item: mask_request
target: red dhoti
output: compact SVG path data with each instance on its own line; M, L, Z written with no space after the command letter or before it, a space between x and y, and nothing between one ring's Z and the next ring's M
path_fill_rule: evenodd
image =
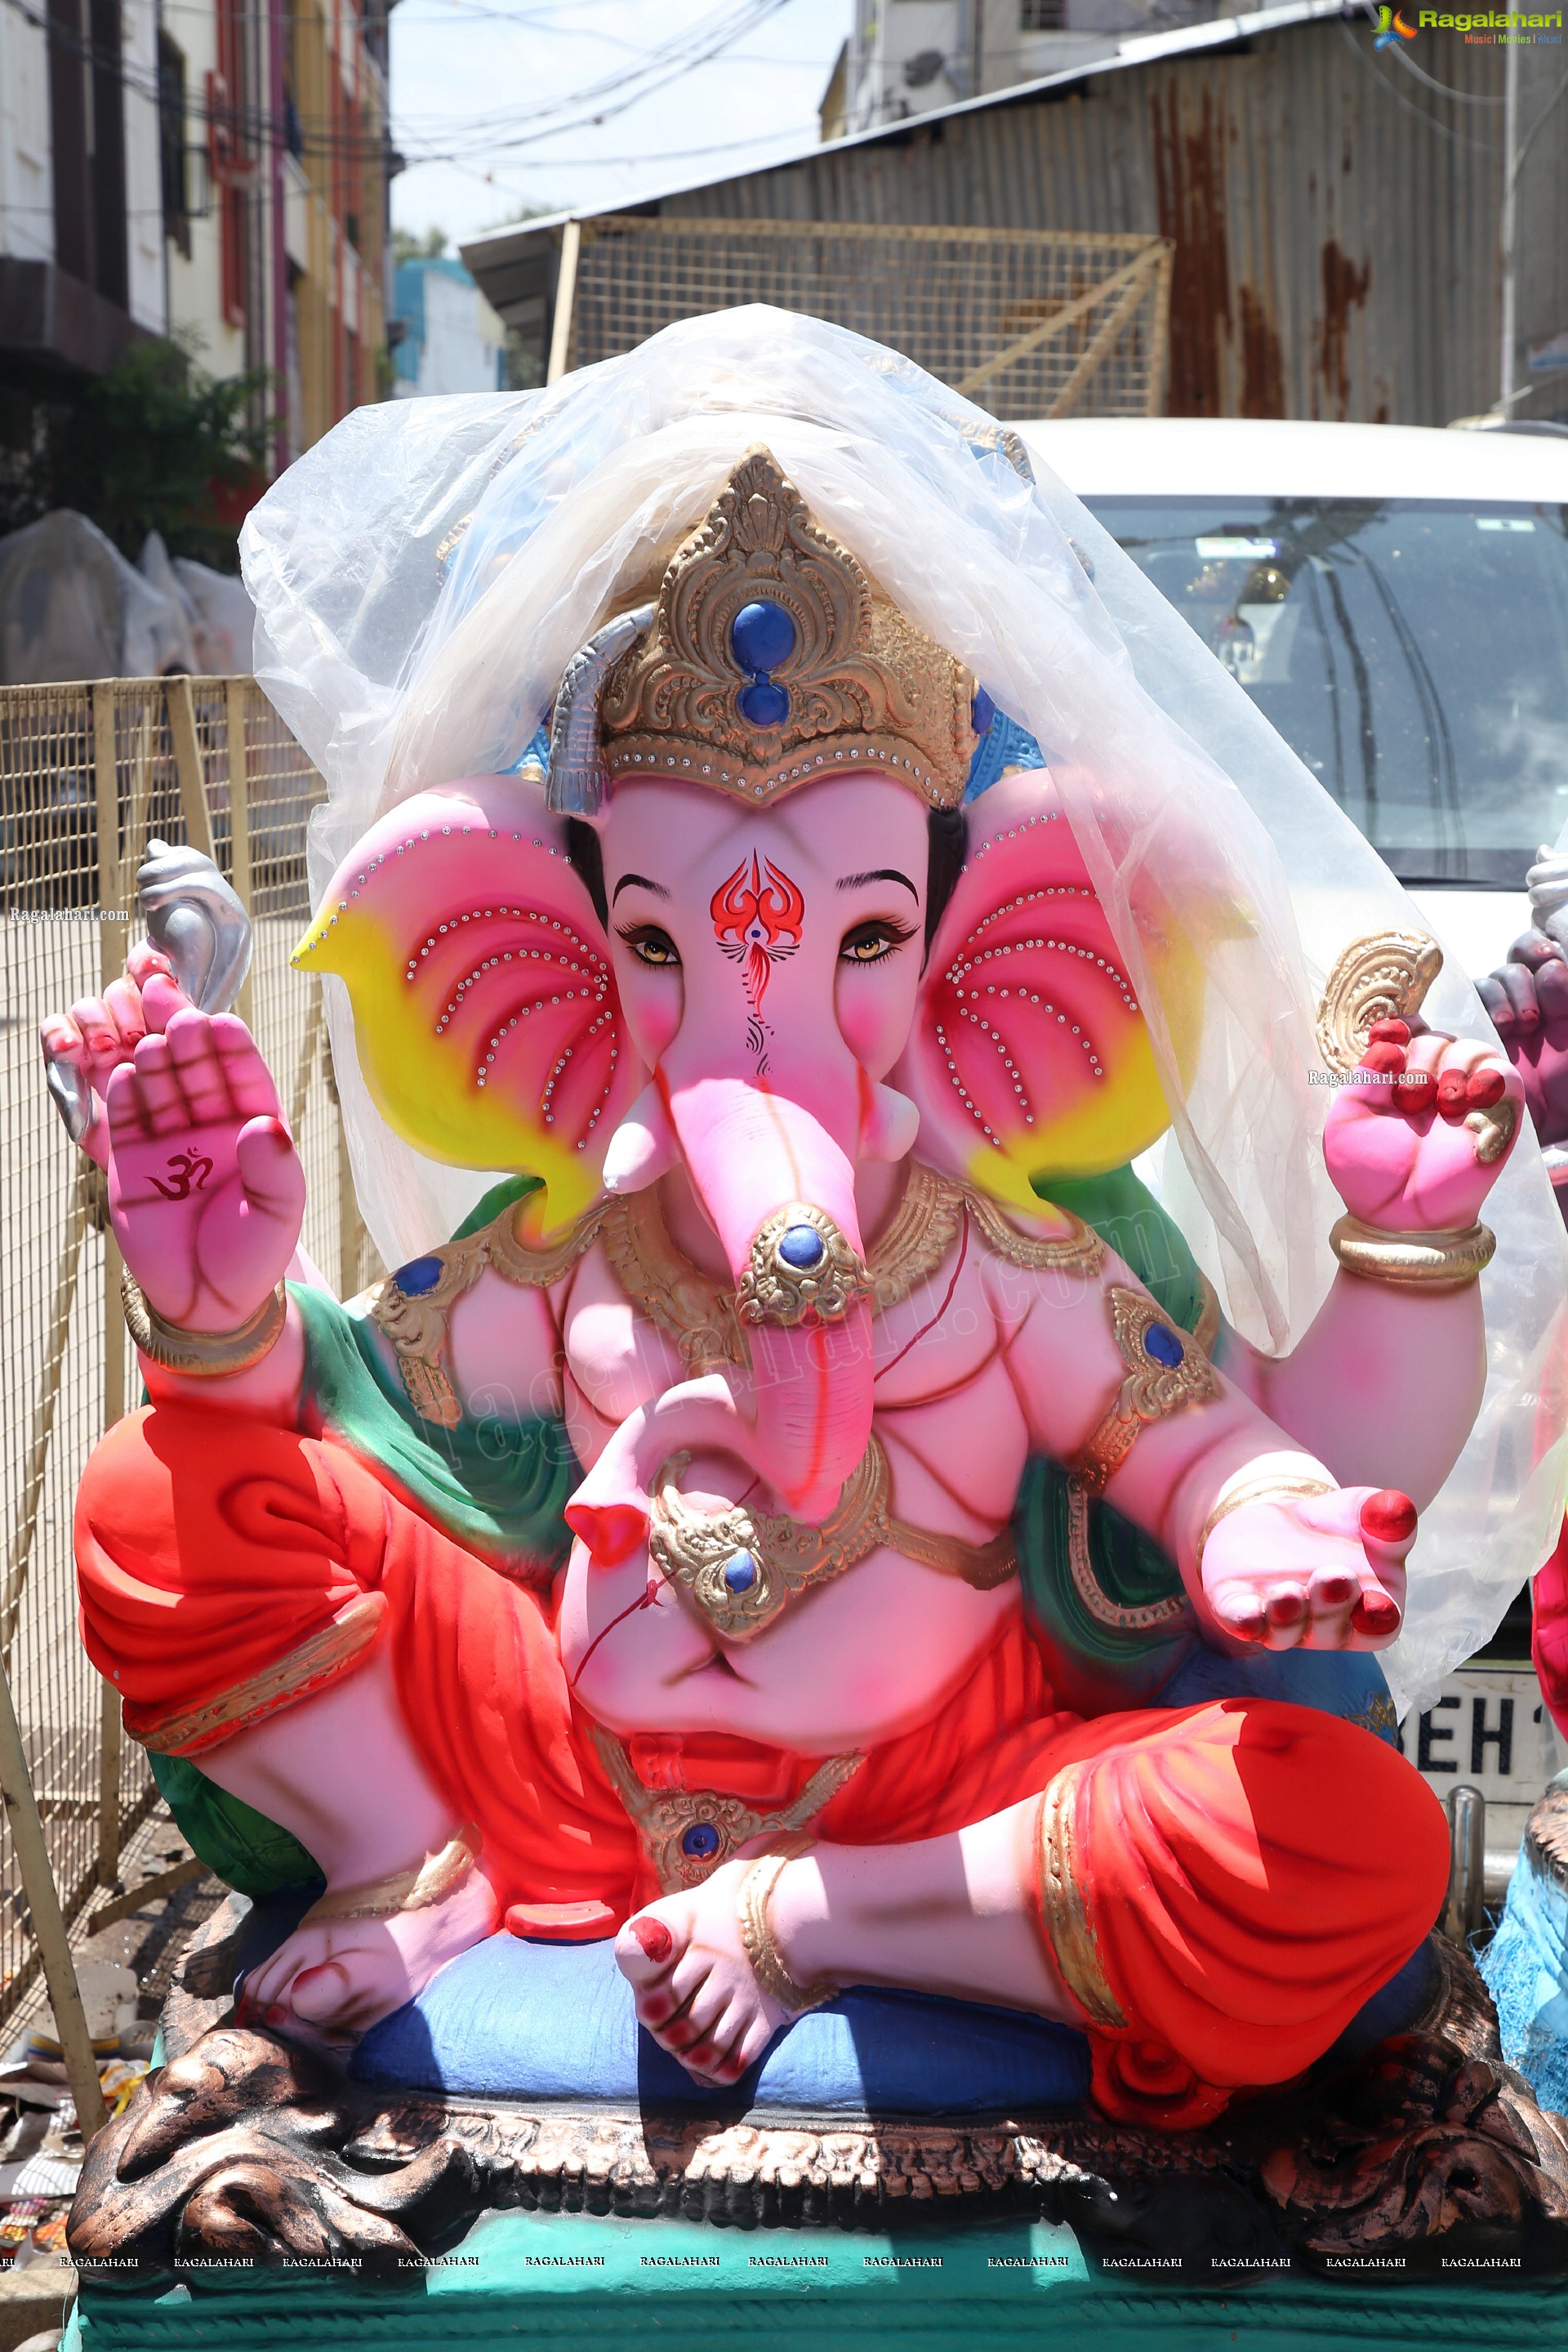
M933 1720L872 1751L812 1824L822 1838L852 1845L901 1843L945 1834L1041 1792L1041 1926L1090 2023L1097 2096L1112 2113L1184 2126L1216 2112L1236 2086L1284 2081L1310 2063L1419 1945L1442 1903L1448 1861L1442 1811L1404 1759L1365 1732L1312 1710L1250 1698L1084 1720L1057 1708L1022 1614L1016 1612ZM100 1445L82 1482L76 1516L82 1633L90 1658L121 1693L127 1729L153 1748L193 1757L353 1671L384 1642L412 1738L457 1818L479 1826L485 1866L502 1904L601 1904L618 1921L657 1892L635 1830L567 1684L545 1604L423 1517L342 1444L196 1409L163 1407L127 1417ZM646 1788L729 1793L760 1808L787 1805L821 1762L738 1739L644 1736L626 1743L631 1766Z

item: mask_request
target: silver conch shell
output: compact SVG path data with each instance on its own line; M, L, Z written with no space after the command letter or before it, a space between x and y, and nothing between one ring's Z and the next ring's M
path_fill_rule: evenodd
M198 1009L208 1013L230 1009L250 967L253 934L250 919L238 898L211 860L195 849L149 839L146 862L138 869L138 891L151 942L168 957L182 991Z

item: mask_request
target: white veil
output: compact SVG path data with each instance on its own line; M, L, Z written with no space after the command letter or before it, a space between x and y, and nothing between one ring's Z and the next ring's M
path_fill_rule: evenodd
M1430 929L1374 853L1170 605L1062 484L1026 479L995 422L896 355L837 327L757 306L681 321L627 354L533 394L394 403L356 412L290 468L250 516L242 540L245 580L258 610L255 673L327 780L331 799L311 824L315 891L379 810L440 781L516 768L541 724L565 665L616 594L645 577L704 512L731 462L765 440L824 526L851 546L883 587L1040 742L1152 1027L1174 1120L1163 1191L1236 1326L1258 1345L1285 1353L1308 1328L1334 1273L1326 1236L1339 1208L1324 1172L1313 1015L1323 980L1348 942L1378 930ZM1459 1465L1421 1521L1405 1630L1384 1661L1398 1706L1428 1702L1448 1667L1477 1647L1556 1539L1568 1470L1553 1356L1564 1289L1564 1235L1538 1152L1527 1132L1491 1196L1499 1253L1483 1280L1489 1346L1487 1399ZM346 1000L329 983L334 1056L363 1213L389 1265L446 1238L487 1181L427 1161L386 1129L359 1077ZM1152 911L1201 957L1208 982L1196 1066L1179 1076L1143 935ZM1487 1016L1451 957L1425 1009L1436 1026L1486 1035Z

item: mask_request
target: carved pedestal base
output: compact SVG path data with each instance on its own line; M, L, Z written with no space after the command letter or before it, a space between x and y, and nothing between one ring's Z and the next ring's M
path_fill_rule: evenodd
M69 2226L69 2247L85 2280L139 2286L250 2261L264 2266L349 2263L379 2278L407 2281L487 2210L509 2207L762 2227L832 2223L850 2228L1019 2215L1069 2223L1089 2252L1265 2261L1325 2271L1369 2269L1396 2254L1400 2270L1518 2261L1531 2273L1568 2268L1568 2122L1538 2107L1523 2080L1502 2063L1490 2001L1466 1955L1440 1942L1436 1987L1426 2016L1355 2063L1237 2106L1209 2131L1165 2136L1094 2118L1005 2117L981 2122L795 2116L641 2116L584 2104L490 2105L359 2089L271 2035L226 2023L231 1915L216 1915L164 2014L170 2061L91 2146Z

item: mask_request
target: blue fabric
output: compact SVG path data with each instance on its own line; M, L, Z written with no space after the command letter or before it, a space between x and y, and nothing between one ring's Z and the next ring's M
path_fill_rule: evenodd
M1568 1893L1554 1876L1534 1868L1525 1845L1512 1874L1500 1925L1478 1965L1498 2011L1503 2055L1529 2082L1542 2107L1568 2114Z
M1311 1707L1336 1716L1397 1747L1397 1727L1385 1680L1375 1657L1363 1654L1300 1649L1279 1652L1257 1651L1242 1656L1226 1656L1199 1642L1188 1649L1167 1681L1146 1704L1164 1707L1181 1707L1229 1697L1258 1697Z
M479 2097L599 2098L658 2108L684 2105L910 2115L962 2115L1077 2107L1088 2094L1087 2040L1073 2030L1016 2012L893 1990L857 1989L794 2021L738 2086L706 2092L636 2023L629 1987L615 1965L611 1941L573 1946L526 1940L501 1934L471 1949L441 1971L419 1998L373 2028L357 2048L351 2070L356 2080L379 2086L426 2088Z
M1039 744L1023 727L998 710L988 731L980 740L973 757L963 798L966 803L973 801L991 787L1009 766L1031 771L1046 764Z

